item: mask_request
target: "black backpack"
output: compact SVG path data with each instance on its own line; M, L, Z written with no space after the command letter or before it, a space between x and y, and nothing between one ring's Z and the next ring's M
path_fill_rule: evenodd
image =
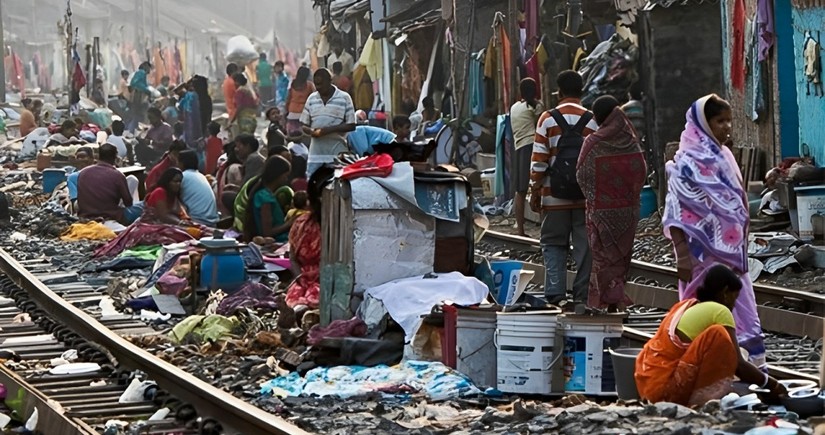
M576 125L571 128L561 113L556 109L552 109L550 113L563 132L557 142L558 152L552 165L548 168L547 172L550 177L551 189L551 195L556 198L570 200L580 200L585 198L578 184L576 177L576 167L584 140L583 130L593 117L592 113L588 111L582 115Z

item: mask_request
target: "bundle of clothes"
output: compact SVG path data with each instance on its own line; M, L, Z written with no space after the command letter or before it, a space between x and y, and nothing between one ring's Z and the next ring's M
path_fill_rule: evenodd
M578 70L584 81L584 92L581 103L586 107L590 107L597 98L604 95L610 95L621 101L625 100L632 83L637 80L636 64L638 59L638 47L629 40L622 37L615 33L611 38L599 44L587 57L582 60Z

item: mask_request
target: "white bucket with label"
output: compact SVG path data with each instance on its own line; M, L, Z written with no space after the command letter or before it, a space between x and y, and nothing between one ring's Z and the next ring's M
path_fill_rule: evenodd
M611 356L609 354L609 348L619 348L623 329L622 323L623 315L591 316L563 315L558 318L560 342L561 343L562 361L557 367L556 385L563 384L562 391L569 394L616 395L616 383Z
M825 214L825 186L818 186L794 187L797 199L797 203L799 235L800 240L807 242L812 242L818 238L822 238L822 221Z
M497 313L495 343L497 351L497 387L501 392L529 394L550 394L552 390L553 365L558 361L559 352L555 352L557 321L560 310L547 310L522 313Z

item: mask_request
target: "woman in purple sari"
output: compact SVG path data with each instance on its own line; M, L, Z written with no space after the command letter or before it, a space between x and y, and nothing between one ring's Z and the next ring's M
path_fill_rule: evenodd
M748 273L747 238L749 223L749 209L740 171L731 151L726 146L730 140L732 110L728 102L714 94L698 99L687 112L687 123L681 136L679 148L673 160L667 163L668 189L663 219L664 233L673 243L676 253L680 299L693 298L710 268L719 263L730 268L741 278L743 286L733 312L740 346L747 350L753 363L762 369L766 368L764 343L751 280Z

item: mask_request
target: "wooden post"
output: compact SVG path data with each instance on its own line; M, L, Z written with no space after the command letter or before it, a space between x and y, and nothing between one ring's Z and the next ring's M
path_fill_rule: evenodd
M6 53L4 37L3 15L3 11L2 7L3 3L3 0L0 0L0 48L2 48L3 60L4 64L3 68L0 68L0 102L5 103L6 101L6 88L5 65L5 51Z

